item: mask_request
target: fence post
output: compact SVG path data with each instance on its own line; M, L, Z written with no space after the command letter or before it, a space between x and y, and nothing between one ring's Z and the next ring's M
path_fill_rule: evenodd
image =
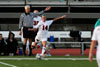
M82 52L81 55L84 55L84 44L85 43L81 42L82 47L81 52Z

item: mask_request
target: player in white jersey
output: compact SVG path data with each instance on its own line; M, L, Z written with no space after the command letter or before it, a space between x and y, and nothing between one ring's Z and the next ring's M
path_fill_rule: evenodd
M33 19L33 28L36 28L36 26L39 22L40 20L41 22L41 17L39 16L35 16ZM35 38L37 34L38 30L34 30L34 32L33 36L34 34L33 39L33 43L35 40ZM38 10L34 10L34 13L38 13L39 11Z
M39 22L40 20L41 22L41 16L35 16L33 19L33 28L36 28L36 26ZM32 35L34 35L32 41L32 46L34 44L36 35L37 35L38 30L34 30L34 34ZM34 10L34 13L38 13L39 11L38 10ZM38 46L40 46L39 44ZM33 49L33 46L32 47Z
M33 27L34 29L39 22L40 20L41 22L41 16L37 16L33 18L33 25L34 25ZM34 10L34 13L38 13L39 11L38 10Z
M89 53L89 61L92 62L93 58L93 50L96 44L98 43L96 55L97 63L98 63L98 67L100 67L100 25L95 28L93 33L92 40Z
M33 45L34 46L36 46L38 41L41 41L43 46L41 55L44 56L45 54L47 41L48 33L49 28L52 23L57 20L65 18L66 16L65 15L60 17L59 17L52 20L46 20L46 17L44 16L42 16L42 21L40 21L36 27L36 28L40 29L39 30L35 39L35 41ZM33 29L28 29L31 30Z

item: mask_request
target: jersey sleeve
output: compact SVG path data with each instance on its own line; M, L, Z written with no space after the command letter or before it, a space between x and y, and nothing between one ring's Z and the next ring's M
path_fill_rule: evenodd
M90 40L96 40L97 42L97 34L95 29L93 32L92 39Z
M53 20L49 20L48 23L48 25L51 25L53 22Z
M24 17L22 13L19 20L19 29L20 31L23 25L23 19Z

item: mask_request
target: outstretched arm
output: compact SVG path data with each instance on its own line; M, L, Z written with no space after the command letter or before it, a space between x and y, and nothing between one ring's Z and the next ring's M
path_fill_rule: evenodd
M49 7L46 7L45 10L43 10L39 12L34 14L34 16L42 15L45 11L49 11L51 9L50 5Z
M44 11L48 11L52 8L50 6L48 7L46 7Z
M63 16L56 18L53 19L53 21L54 21L65 18L66 16L67 15L63 15Z

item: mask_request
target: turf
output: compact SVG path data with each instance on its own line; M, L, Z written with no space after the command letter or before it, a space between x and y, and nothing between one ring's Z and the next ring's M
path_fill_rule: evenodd
M95 59L91 64L88 60L0 60L0 62L3 62L9 64L14 65L18 67L97 67L97 63ZM47 57L50 58L88 58L88 56L50 56L52 57ZM12 56L14 57L10 56L0 56L0 58L35 58L33 56L29 57L30 56ZM11 66L7 66L3 64L0 64L0 67L9 67Z
M6 60L2 60L4 61L0 61L1 62L3 62L14 65L18 67L97 67L97 65L96 61L94 61L91 63L88 61L82 61L84 60L80 61L77 61L73 60L75 61L69 60L71 61L63 60L58 60L60 61L56 60L27 60L29 61L25 60L16 60L18 61L10 60L12 61ZM10 66L6 66L2 64L0 64L0 67L8 67Z
M88 58L88 56L49 56L46 58ZM35 58L35 56L0 56L0 58ZM97 56L92 56L95 58Z

